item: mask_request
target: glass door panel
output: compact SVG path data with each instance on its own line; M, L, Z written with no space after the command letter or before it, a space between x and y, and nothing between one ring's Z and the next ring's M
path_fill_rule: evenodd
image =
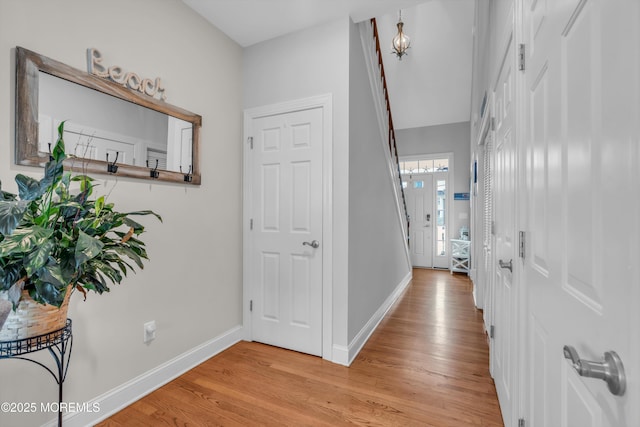
M448 268L447 239L447 211L448 207L447 198L447 181L446 177L438 177L434 182L435 186L436 204L436 236L435 240L436 248L434 262L435 267Z

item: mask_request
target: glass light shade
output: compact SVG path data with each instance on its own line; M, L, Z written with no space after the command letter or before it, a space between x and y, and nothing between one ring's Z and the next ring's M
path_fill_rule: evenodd
M402 21L397 23L398 33L393 39L392 43L392 47L395 53L401 61L403 55L407 55L406 51L410 46L410 39L407 35L403 33L403 25L404 25Z

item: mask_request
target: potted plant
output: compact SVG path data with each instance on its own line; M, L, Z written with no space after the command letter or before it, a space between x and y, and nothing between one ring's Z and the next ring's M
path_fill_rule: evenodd
M12 331L3 335L7 328L0 327L0 340L23 338L63 327L66 320L66 308L71 293L77 290L86 297L86 291L109 292L108 282L119 283L130 270L135 272L132 263L143 269L143 259L148 259L144 243L136 237L144 231L144 227L130 218L139 215L152 215L162 220L160 216L149 210L121 213L102 196L92 199L94 188L92 177L82 174L74 175L63 170L63 161L67 158L63 139L64 121L58 128L59 136L44 170L44 177L39 180L20 174L15 177L18 188L18 195L0 190L0 294L13 304L13 312L4 326L8 326L13 317L38 315L25 313L33 308L53 313L58 319L50 326L36 316L35 321L50 330L28 330L27 326L14 326ZM35 323L33 318L28 323Z

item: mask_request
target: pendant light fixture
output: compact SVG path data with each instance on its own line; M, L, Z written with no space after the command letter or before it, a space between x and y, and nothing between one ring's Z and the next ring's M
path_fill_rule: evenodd
M398 32L393 39L392 44L393 53L401 60L404 55L407 55L407 50L410 46L410 39L403 31L403 24L401 14L401 10L399 10L399 19L397 25Z

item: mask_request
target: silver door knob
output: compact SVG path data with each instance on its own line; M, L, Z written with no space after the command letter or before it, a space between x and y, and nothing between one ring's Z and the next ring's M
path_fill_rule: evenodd
M316 240L311 241L313 242L303 242L303 245L306 245L311 247L315 249L319 247L320 245L320 243Z
M623 396L626 390L626 377L623 364L616 352L610 351L604 353L604 362L595 362L581 359L574 347L565 345L563 349L565 358L571 361L573 367L580 376L601 379L607 383L608 388L611 393L617 396Z
M512 260L511 258L508 262L502 261L504 260L499 260L499 266L502 268L507 269L511 272L513 272L513 265Z

